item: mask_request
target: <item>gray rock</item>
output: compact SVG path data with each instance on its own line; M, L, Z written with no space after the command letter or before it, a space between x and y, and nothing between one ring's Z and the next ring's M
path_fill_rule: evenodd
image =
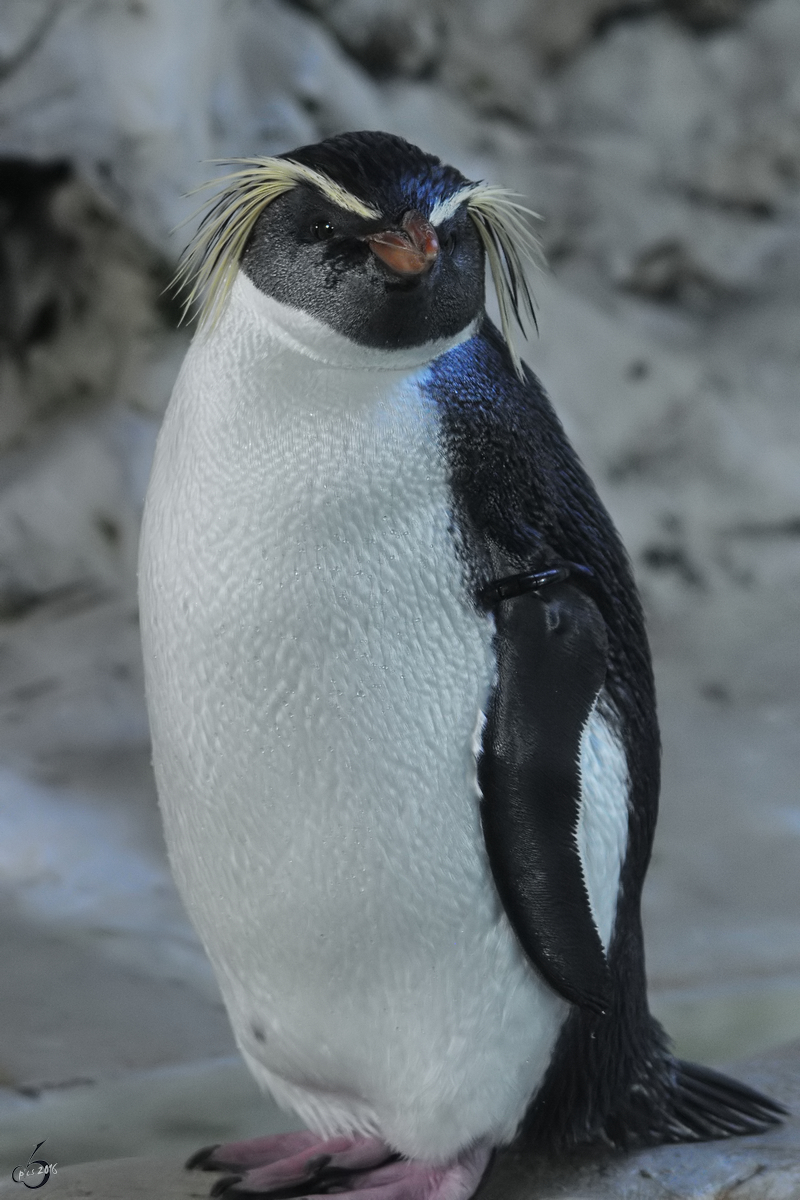
M88 1163L79 1167L57 1167L49 1182L52 1191L57 1190L62 1200L156 1200L206 1200L209 1189L208 1176L184 1173L180 1163L172 1159L153 1159L127 1158ZM0 1195L19 1195L19 1184L7 1183L0 1186ZM46 1146L40 1153L45 1154Z
M15 964L13 971L5 972L0 990L0 1006L5 1012L20 1011L25 1016L16 1022L14 1041L4 1042L2 1053L3 1085L29 1097L53 1089L69 1089L115 1076L134 1067L141 1070L195 1060L214 1054L234 1054L234 1047L226 1014L218 998L187 995L186 970L180 963L170 979L142 969L142 962L130 962L132 936L126 939L112 916L103 930L67 930L51 924L50 930L10 912L5 895L6 916L0 924L0 948L5 961ZM62 1020L54 1023L50 990L57 981ZM141 960L154 951L151 938L140 949ZM80 1023L63 1017L74 1009L81 1011ZM114 951L113 940L129 943Z
M445 31L444 5L422 0L403 0L388 7L383 0L336 0L318 7L326 24L346 50L372 75L381 78L398 75L414 78L431 73L440 58Z
M723 28L740 20L753 0L665 0L665 8L696 32L706 33Z
M0 158L0 383L4 400L0 408L0 450L34 437L35 427L55 417L79 417L118 396L126 378L141 370L143 345L161 325L157 310L159 295L168 278L167 269L153 250L122 221L114 208L78 177L64 158L38 164L30 159Z

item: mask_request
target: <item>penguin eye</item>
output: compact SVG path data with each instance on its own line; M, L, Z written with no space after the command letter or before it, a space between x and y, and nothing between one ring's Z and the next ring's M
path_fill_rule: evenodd
M455 249L457 240L455 232L452 229L440 237L440 245L446 252L451 254Z
M335 230L332 224L325 220L318 220L311 225L311 233L316 239L321 241L328 240L334 236Z

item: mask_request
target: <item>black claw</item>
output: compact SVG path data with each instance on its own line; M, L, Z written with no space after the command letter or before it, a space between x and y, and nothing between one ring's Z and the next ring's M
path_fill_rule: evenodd
M218 1198L223 1196L227 1193L229 1188L233 1188L237 1184L243 1179L243 1175L228 1175L220 1178L214 1183L209 1193L210 1197Z
M206 1165L220 1144L216 1143L201 1148L191 1155L185 1164L185 1169L214 1169Z
M308 1160L306 1165L307 1179L313 1180L319 1177L332 1160L331 1154L323 1154Z

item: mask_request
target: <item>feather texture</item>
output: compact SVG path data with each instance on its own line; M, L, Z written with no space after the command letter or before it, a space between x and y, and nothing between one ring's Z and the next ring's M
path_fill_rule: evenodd
M311 184L338 207L371 221L380 218L381 212L331 178L328 174L288 158L266 157L234 160L240 169L203 185L198 191L216 187L212 196L189 220L203 214L198 230L182 258L173 285L186 293L184 317L197 306L201 325L215 325L222 312L250 235L259 217L271 202L301 183ZM480 182L469 183L434 204L428 216L432 224L441 225L465 205L483 244L498 300L502 329L515 371L522 379L522 366L512 333L515 324L525 334L528 325L536 327L534 303L527 276L528 267L543 264L540 246L530 227L530 219L539 215L519 202L510 190Z
M182 258L174 282L175 287L186 292L184 317L198 304L201 325L215 324L220 317L237 272L242 255L257 220L270 203L300 183L309 183L340 208L371 220L379 217L380 213L337 183L326 174L287 158L262 157L235 161L242 168L201 186L200 191L220 185L209 201L197 211L205 213L197 231Z
M502 331L517 375L523 379L521 360L512 333L515 323L524 334L528 324L536 327L535 306L527 275L528 266L541 267L544 261L541 247L530 226L531 219L540 219L539 214L518 201L514 192L504 188L484 183L472 183L437 204L429 216L434 226L450 218L464 203L476 227L486 252L500 313Z

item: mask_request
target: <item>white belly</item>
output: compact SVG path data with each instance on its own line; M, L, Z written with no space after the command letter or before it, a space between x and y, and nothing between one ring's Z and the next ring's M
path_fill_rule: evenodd
M241 280L220 330L191 349L161 434L145 518L141 570L142 622L156 771L170 855L179 887L217 973L240 1047L257 1078L320 1132L355 1128L378 1133L408 1156L446 1158L478 1137L508 1141L543 1074L567 1008L525 960L496 896L480 830L473 736L493 678L492 625L466 602L450 520L446 468L438 448L436 417L406 372L327 368L295 352L259 325L263 298Z

